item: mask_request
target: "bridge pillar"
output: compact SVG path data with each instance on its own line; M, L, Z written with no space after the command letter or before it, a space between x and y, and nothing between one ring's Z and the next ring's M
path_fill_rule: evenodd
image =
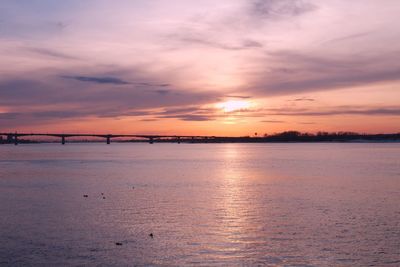
M106 143L109 144L111 143L111 138L112 137L108 136L106 138Z
M18 145L18 136L16 133L14 136L14 145Z
M64 145L65 145L65 136L61 136L61 144Z
M149 144L153 144L154 142L153 137L150 137L149 140Z
M194 143L194 137L191 137L191 143Z
M177 141L179 145L181 142L180 137L177 137Z

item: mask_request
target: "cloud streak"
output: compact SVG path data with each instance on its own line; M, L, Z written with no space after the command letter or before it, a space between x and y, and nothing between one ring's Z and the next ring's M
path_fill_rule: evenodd
M48 57L53 58L64 60L75 60L79 59L79 58L66 54L50 49L38 47L25 47L24 50L40 55Z
M299 16L306 13L310 12L316 9L316 5L313 4L307 1L299 0L256 0L251 3L250 11L252 15L254 15L263 19L281 19L285 17L292 17Z
M102 84L106 84L123 85L130 84L130 83L125 81L118 78L105 76L101 77L80 76L73 76L63 75L62 78L71 79L84 82L90 82Z
M214 48L216 49L236 51L252 49L260 49L264 47L264 45L257 41L249 39L244 39L235 44L227 43L215 40L208 36L203 34L197 33L196 35L191 31L189 32L183 32L179 34L175 34L168 36L168 39L175 41L177 41L182 45L196 45Z
M325 116L350 115L354 115L377 116L400 116L400 107L386 107L382 108L378 107L365 108L355 107L342 107L338 106L340 107L335 107L330 109L319 111L312 110L308 109L270 109L265 110L265 115L293 116L312 116L316 117Z

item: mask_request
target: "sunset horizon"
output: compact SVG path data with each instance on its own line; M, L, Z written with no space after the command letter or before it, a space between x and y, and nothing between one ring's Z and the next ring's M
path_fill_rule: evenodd
M374 1L352 2L286 0L222 1L204 1L200 3L191 1L119 1L117 5L106 1L69 1L58 3L47 1L3 1L0 12L0 51L2 58L0 67L0 131L65 131L132 133L243 136L256 132L269 134L290 130L297 130L303 132L334 131L351 131L363 133L394 133L400 131L400 112L399 101L400 69L398 48L394 44L400 41L400 30L395 26L400 6L396 1L387 1L384 6Z

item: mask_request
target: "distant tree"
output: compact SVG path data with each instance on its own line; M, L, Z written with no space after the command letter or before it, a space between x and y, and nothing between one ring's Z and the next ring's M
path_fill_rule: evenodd
M287 137L297 137L301 135L301 133L297 131L287 131L283 132L279 134L278 135L278 136Z
M327 132L319 131L317 134L317 136L326 136L331 135Z

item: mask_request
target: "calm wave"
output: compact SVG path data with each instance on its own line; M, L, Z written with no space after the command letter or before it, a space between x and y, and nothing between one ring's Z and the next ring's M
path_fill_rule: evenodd
M24 265L48 266L63 265L94 265L115 266L138 265L202 265L206 266L215 265L234 266L238 265L295 266L400 266L400 144L145 144L114 144L109 145L101 144L80 144L4 145L0 146L0 265Z

